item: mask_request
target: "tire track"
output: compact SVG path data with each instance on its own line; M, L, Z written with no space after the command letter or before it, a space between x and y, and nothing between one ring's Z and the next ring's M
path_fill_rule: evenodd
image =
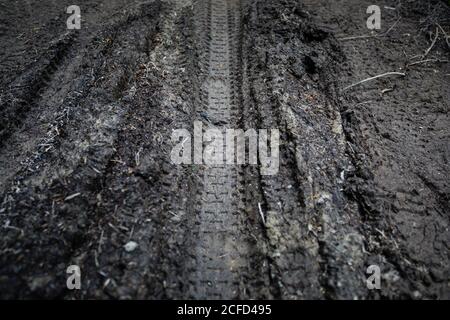
M248 264L246 257L249 250L249 245L242 230L239 214L241 208L240 184L242 174L237 166L223 165L205 165L200 172L203 188L199 188L196 201L196 222L197 226L194 237L194 244L191 255L193 259L192 271L189 276L189 280L194 298L223 299L239 298L240 293L241 279ZM219 119L222 125L216 126L204 122L203 127L210 129L214 128L225 134L225 128L235 128L237 123L238 99L238 89L236 85L238 59L237 54L240 24L239 1L210 0L207 4L199 3L204 9L199 8L200 26L197 31L201 33L202 44L204 52L200 54L199 66L202 73L200 88L201 103L199 111L206 113L210 119Z

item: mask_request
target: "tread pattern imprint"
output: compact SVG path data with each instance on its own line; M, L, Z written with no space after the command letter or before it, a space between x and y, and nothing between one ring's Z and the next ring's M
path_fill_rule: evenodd
M242 173L239 166L222 164L224 165L204 165L200 167L201 186L198 190L195 201L195 224L192 243L189 249L191 259L188 276L190 291L195 299L231 299L239 297L243 274L248 265L247 256L249 246L242 228L240 212L242 211ZM198 61L200 77L197 111L207 115L208 120L203 120L203 130L214 128L225 134L225 128L236 128L239 108L239 89L236 85L239 73L238 58L240 26L240 0L211 0L196 2L194 9L196 16L196 31L199 44ZM219 119L220 125L213 121Z

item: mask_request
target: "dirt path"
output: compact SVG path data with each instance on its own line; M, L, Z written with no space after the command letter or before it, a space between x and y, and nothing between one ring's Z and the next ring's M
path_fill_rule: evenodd
M66 30L66 1L27 1L26 11L7 0L0 0L0 42L6 44L0 53L0 296L5 298L118 299L234 299L304 299L449 298L449 170L448 47L441 32L424 62L419 56L431 45L437 24L450 35L450 10L443 0L382 1L383 36L341 40L367 34L366 9L371 1L349 0L334 2L323 0L149 0L80 0L83 21L81 30ZM280 134L279 169L275 175L263 175L261 165L221 165L202 162L191 165L176 165L169 159L175 143L170 139L174 129L190 130L198 123L223 135L226 129L278 129ZM66 289L66 268L73 263L81 267L83 283L79 292ZM374 263L382 269L382 290L368 290L366 268ZM376 79L343 92L345 86L386 71L404 71L405 77ZM202 153L212 143L206 140L191 151Z

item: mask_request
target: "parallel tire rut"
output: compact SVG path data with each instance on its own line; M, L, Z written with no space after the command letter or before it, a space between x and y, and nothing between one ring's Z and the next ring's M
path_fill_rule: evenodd
M195 248L193 248L194 269L190 276L190 282L196 298L235 298L239 296L239 290L241 271L247 265L245 257L248 250L248 245L243 234L239 218L240 182L242 174L236 166L224 165L210 165L206 164L201 173L203 188L199 188L197 199L196 212L198 229L195 236ZM203 123L204 128L214 128L224 133L226 128L235 128L238 105L235 66L238 62L236 51L240 24L239 1L212 0L206 6L206 17L203 21L204 27L200 32L207 32L202 38L206 39L205 48L206 54L200 56L204 61L199 61L205 68L200 90L203 99L199 111L207 114L210 119L219 119L222 125L217 127L208 122Z

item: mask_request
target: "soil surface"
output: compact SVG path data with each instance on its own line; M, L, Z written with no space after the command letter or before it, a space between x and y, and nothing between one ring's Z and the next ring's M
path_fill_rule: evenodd
M43 0L13 1L0 0L0 293L2 299L383 299L450 299L450 270L449 265L450 165L450 7L446 1L344 0L167 0L80 0L81 30L68 30L66 8L74 2ZM184 129L194 136L194 123L222 134L227 129L279 129L279 166L276 174L268 175L261 161L240 165L203 163L175 165L170 155L180 142L172 140L173 130ZM367 6L374 4L381 8L381 30L367 29ZM66 283L69 265L81 267L81 290L68 290ZM367 289L368 266L379 265L382 285L379 290ZM194 151L209 145L185 139L182 147Z

